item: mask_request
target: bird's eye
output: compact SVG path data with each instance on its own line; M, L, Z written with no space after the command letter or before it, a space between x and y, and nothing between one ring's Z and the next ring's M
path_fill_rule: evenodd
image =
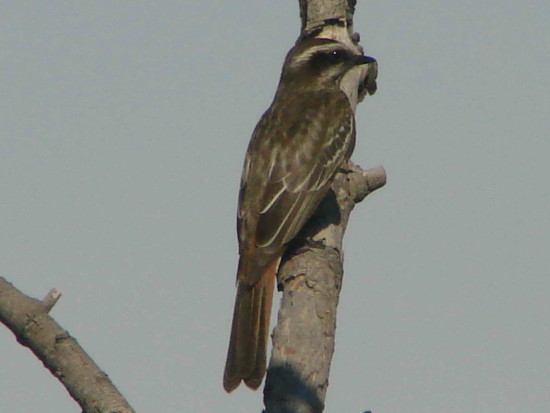
M334 50L329 53L329 57L332 62L339 62L343 60L345 56L344 57L344 52L340 50Z
M340 66L348 57L348 53L344 50L336 49L334 50L318 52L312 57L310 61L310 65L313 69L318 70L323 70L328 67L335 66Z

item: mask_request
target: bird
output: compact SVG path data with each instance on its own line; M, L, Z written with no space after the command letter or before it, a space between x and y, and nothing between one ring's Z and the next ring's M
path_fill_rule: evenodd
M223 380L223 388L230 393L242 383L254 390L260 386L266 371L266 356L274 286L279 264L288 245L309 219L327 193L337 171L351 156L355 143L355 126L354 111L347 96L339 86L343 76L354 67L377 62L374 58L357 53L344 43L331 39L313 38L298 42L287 54L273 102L260 119L252 134L244 161L238 198L237 229L239 248L236 294L230 338Z

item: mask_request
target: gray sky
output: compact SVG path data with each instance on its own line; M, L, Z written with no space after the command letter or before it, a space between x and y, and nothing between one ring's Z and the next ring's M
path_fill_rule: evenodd
M235 211L242 158L254 125L273 97L284 55L299 34L298 2L135 2L3 2L0 8L0 194L0 273L28 295L41 297L54 286L65 294L51 313L107 372L137 411L189 412L260 411L262 393L240 389L229 396L222 391L221 380L232 311L237 254ZM365 167L385 165L389 184L355 209L346 238L345 280L339 310L336 348L327 400L327 412L550 412L550 257L550 132L550 47L550 3L546 1L359 1L354 23L367 53L379 59L379 92L358 107L358 142L353 160ZM72 413L80 411L62 387L5 328L0 328L0 412L22 413L37 411Z

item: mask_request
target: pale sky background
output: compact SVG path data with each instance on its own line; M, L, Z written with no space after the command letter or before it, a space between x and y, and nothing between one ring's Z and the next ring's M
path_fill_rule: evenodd
M0 9L0 274L30 296L41 297L54 286L64 293L52 314L104 369L138 412L260 412L262 393L241 389L227 396L221 386L233 302L237 251L235 228L236 199L243 156L254 125L273 98L284 56L299 34L298 1L138 1L2 2ZM389 183L355 209L345 239L345 276L338 316L337 340L327 399L327 412L419 413L442 412L550 412L550 1L405 1L377 0L358 3L354 25L368 54L379 59L379 92L358 106L358 143L352 160L364 167L385 166ZM4 327L0 326L0 412L80 412L65 390Z

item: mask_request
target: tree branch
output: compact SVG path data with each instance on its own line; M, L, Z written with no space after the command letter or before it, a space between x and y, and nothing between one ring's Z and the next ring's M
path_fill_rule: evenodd
M337 174L332 186L332 190L322 203L317 212L290 247L278 274L278 287L283 293L277 324L273 333L273 348L264 391L264 401L267 413L292 412L317 413L323 411L334 344L336 321L336 313L343 276L343 262L342 239L351 213L356 203L360 202L368 195L385 184L386 176L383 167L378 167L365 171L350 163L349 168Z
M323 411L334 344L336 321L336 311L343 278L343 260L342 241L349 217L354 206L375 190L385 185L386 175L382 166L364 171L350 162L334 179L332 190L322 203L315 214L288 248L278 274L278 289L283 292L277 325L273 332L273 348L264 390L265 413L319 413ZM300 40L312 36L336 39L362 51L358 43L359 35L352 32L352 22L355 0L300 0L300 10L302 21ZM364 67L347 75L343 82L353 99L352 107L366 95L374 93L376 85L377 66Z
M75 339L52 318L48 314L49 310L55 305L61 294L56 290L50 291L44 300L40 301L25 295L18 290L4 278L0 277L0 321L11 330L20 344L29 348L65 387L71 396L81 407L85 413L135 413L107 376L95 363L80 346Z

